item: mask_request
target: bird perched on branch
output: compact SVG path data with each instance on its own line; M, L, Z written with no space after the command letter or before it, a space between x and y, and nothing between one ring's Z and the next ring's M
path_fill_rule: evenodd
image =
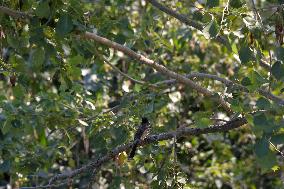
M134 140L131 151L128 157L128 159L134 159L132 158L136 155L135 154L139 141L140 140L145 138L149 132L150 128L150 124L147 118L143 117L142 120L142 121L135 134L134 139Z

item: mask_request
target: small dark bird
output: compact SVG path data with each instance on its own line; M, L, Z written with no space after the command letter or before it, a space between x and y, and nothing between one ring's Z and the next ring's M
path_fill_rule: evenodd
M139 142L139 140L144 139L147 135L149 131L150 127L150 124L147 118L143 117L142 120L141 124L137 130L134 137L134 143L133 143L131 151L128 157L128 159L133 159L133 158L135 155L136 150Z

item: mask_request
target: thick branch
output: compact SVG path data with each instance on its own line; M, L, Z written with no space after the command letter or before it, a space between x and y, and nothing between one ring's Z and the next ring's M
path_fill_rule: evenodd
M193 128L181 127L179 130L155 135L148 136L145 140L140 141L138 145L141 146L146 145L160 141L164 140L168 140L174 138L174 137L179 138L183 136L194 136L202 134L214 133L219 132L223 132L231 130L242 126L246 124L247 122L245 118L237 118L235 119L230 121L223 125L211 126L207 128L202 129L198 128ZM103 164L111 161L120 153L124 151L128 151L132 146L133 142L118 147L110 151L109 153L102 157L80 168L67 173L58 174L51 179L49 183L50 184L57 180L61 179L72 178L87 171L91 169L97 169Z
M82 36L88 39L91 39L99 43L107 46L116 50L120 51L124 53L130 57L139 61L155 69L164 75L177 80L177 81L185 84L194 89L198 92L203 94L206 96L210 96L214 95L212 92L205 88L197 84L184 76L172 71L148 58L135 52L132 50L124 46L105 38L89 32L87 32ZM227 112L230 113L232 112L230 108L227 104L225 100L220 97L219 99L218 97L218 101Z
M189 26L191 26L201 31L203 30L203 26L200 24L194 21L189 19L185 16L176 12L173 10L163 5L155 0L146 0L150 3L157 8L163 12L165 12L165 13L174 17L180 21L184 23Z
M23 18L28 18L31 16L27 13L13 10L3 6L0 6L0 12L1 12L10 16L14 18L20 18L25 19Z

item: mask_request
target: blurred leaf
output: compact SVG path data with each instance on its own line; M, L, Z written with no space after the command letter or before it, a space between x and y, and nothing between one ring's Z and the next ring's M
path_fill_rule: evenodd
M266 110L270 108L270 102L266 99L262 97L258 99L256 103L256 105L259 109L263 109Z
M277 47L275 50L275 54L278 60L284 61L284 48L282 47Z
M111 128L111 134L113 139L114 145L115 146L119 145L125 142L128 138L128 134L127 130L123 127L115 127Z
M214 17L211 22L203 29L203 32L205 36L207 39L216 37L218 33L219 29L219 26Z
M244 4L243 0L233 0L229 2L230 7L235 8L239 8L243 6L241 5L245 5Z
M206 6L208 6L210 8L214 7L219 6L219 0L207 0Z
M241 82L242 85L247 86L251 85L252 84L250 79L248 77L244 77Z
M271 142L276 145L280 144L284 144L284 134L277 134L273 136L272 135Z
M278 80L283 80L284 78L284 66L280 61L276 61L273 65L271 69L271 72L274 77Z
M266 132L268 132L268 133L272 132L272 128L273 129L270 124L268 120L267 119L266 115L264 113L260 113L253 116L253 122L256 129Z
M274 166L278 163L277 162L275 154L271 152L267 153L265 156L259 157L257 158L257 162L264 171L268 171Z
M32 71L38 72L40 71L43 65L45 58L45 53L43 49L41 48L37 48L32 54L31 65L32 69L34 70Z
M242 64L246 64L250 61L252 61L254 57L253 53L249 47L247 46L242 46L239 51L239 57L241 61Z
M84 63L84 58L82 56L78 55L76 56L74 56L69 59L68 60L69 64L74 65L74 66L77 65Z
M15 85L17 86L13 87L13 95L18 99L23 99L26 94L25 91L24 87L20 85Z
M38 5L35 11L35 13L38 17L43 18L49 18L50 12L49 1L41 1Z
M57 33L59 37L63 37L67 34L73 30L73 25L72 18L65 14L60 17L58 22L56 26L56 33Z
M262 157L266 155L267 155L267 154L269 151L269 143L263 136L263 138L256 142L255 147L255 152L258 157Z
M6 160L0 164L0 172L2 173L6 172L6 173L10 171L11 166L11 162L7 160Z

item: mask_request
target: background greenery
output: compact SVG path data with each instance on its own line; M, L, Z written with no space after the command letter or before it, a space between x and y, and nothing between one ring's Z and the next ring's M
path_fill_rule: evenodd
M283 170L283 152L284 135L283 106L279 103L260 95L257 90L264 89L283 99L284 84L283 7L281 0L256 0L255 5L249 0L214 0L210 1L176 0L159 2L203 26L201 31L187 25L155 8L150 2L142 0L39 0L1 0L1 6L31 14L29 19L14 18L0 11L1 82L0 86L0 185L26 186L45 185L50 177L58 173L75 169L106 154L110 150L120 145L133 140L133 135L143 116L149 117L152 127L151 133L157 134L174 130L181 126L205 128L213 124L220 124L233 117L244 116L249 124L239 129L223 133L183 137L176 140L161 141L139 149L133 161L128 161L126 153L122 153L115 159L102 166L97 172L93 185L111 188L183 188L283 188L284 177ZM210 73L245 86L245 91L233 86L226 87L223 83L210 79L192 79L197 83L223 97L230 105L235 115L229 115L210 97L205 97L188 86L178 83L154 86L148 84L170 79L146 65L105 46L78 36L85 31L92 32L123 45L180 74L199 72ZM90 171L74 178L71 185L76 188L86 188L93 178ZM121 75L113 66L135 79L145 81L145 84L137 83ZM103 60L107 58L112 67ZM267 61L266 68L260 65Z

